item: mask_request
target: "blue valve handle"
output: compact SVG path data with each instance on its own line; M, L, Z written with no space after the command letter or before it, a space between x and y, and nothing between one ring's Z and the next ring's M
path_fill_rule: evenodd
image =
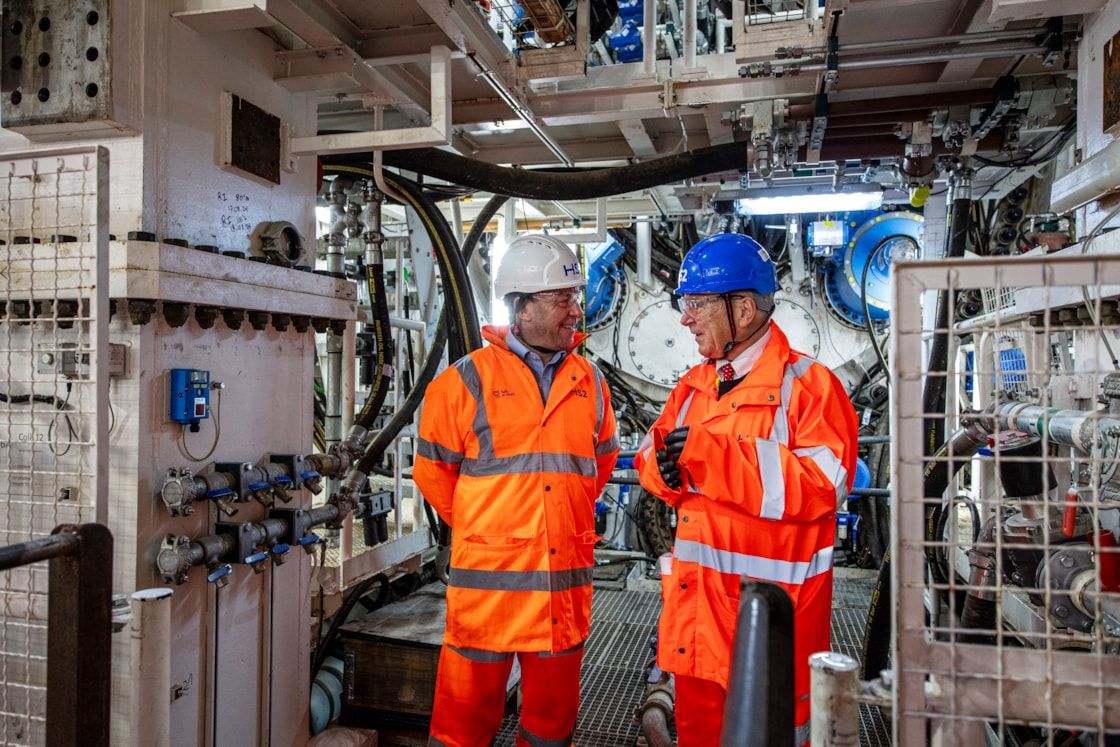
M298 543L301 547L305 547L312 544L318 542L320 538L315 533L310 533L298 539Z
M245 558L244 562L247 564L251 564L259 562L267 559L268 555L266 552L259 552L249 556Z
M251 491L257 491L265 489L271 486L269 484L267 481L257 482L249 483L247 487Z
M206 498L213 499L223 497L228 495L232 495L234 491L228 488L220 488L206 492Z
M322 476L317 471L311 470L313 471L301 472L299 477L303 480L310 480Z
M288 552L292 548L286 543L277 543L270 548L272 553L276 555L282 555Z
M275 478L274 482L282 484L288 484L292 482L292 478L286 475L282 475Z
M227 563L219 566L209 573L206 578L208 583L212 583L231 573L232 569L231 565Z

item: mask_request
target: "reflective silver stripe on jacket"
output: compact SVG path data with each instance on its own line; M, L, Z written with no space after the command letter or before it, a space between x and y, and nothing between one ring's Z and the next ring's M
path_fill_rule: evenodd
M783 517L785 509L785 482L781 459L781 452L782 446L777 442L760 438L755 441L759 474L763 490L761 505L759 514L762 519L778 520Z
M599 437L605 415L605 398L602 390L605 385L605 378L599 368L593 363L589 362L595 377L596 401L596 408L595 439ZM613 433L606 441L597 442L595 450L596 457L607 455L619 449L619 442L617 433Z
M691 562L722 573L745 576L757 579L796 585L803 584L806 579L830 571L833 561L833 547L819 549L808 562L788 561L717 549L699 542L677 538L673 555L682 562Z
M618 439L617 434L613 434L611 438L601 442L596 445L595 453L597 457L606 455L612 453L620 448L620 444Z
M463 455L459 452L447 448L437 443L420 438L417 444L417 453L421 456L433 461L443 463L450 465L459 465L463 459Z
M508 652L498 652L479 649L463 648L445 644L447 648L469 660L481 663L498 663L506 661L512 657L514 653Z
M833 487L837 497L838 505L847 496L847 473L841 461L830 448L824 445L793 450L794 454L801 458L807 458L814 462Z
M773 428L769 438L784 446L789 446L789 429L788 412L792 396L792 391L794 380L805 375L816 361L805 356L801 356L797 361L784 367L779 408L775 414Z
M538 736L526 730L523 726L519 726L519 737L532 747L571 747L574 734L574 726L573 724L572 731L568 736L557 739L549 739Z
M696 392L696 389L691 389L688 395L684 401L678 414L676 422L676 427L678 428L683 427L686 416L693 398Z
M592 581L593 569L589 567L550 571L500 571L468 569L451 567L448 585L457 588L490 591L535 591L556 592L591 585Z
M802 355L795 363L786 365L783 374L779 407L775 413L773 426L769 441L756 440L760 478L764 489L760 513L761 518L777 520L782 518L785 512L785 482L781 459L781 447L789 447L789 411L794 381L805 375L817 361ZM836 494L838 505L846 496L846 482L847 474L840 460L828 447L818 446L794 450L795 456L810 458L830 482Z
M548 472L570 474L593 478L599 474L595 458L577 456L572 454L542 453L533 452L500 458L495 457L492 433L485 406L480 376L473 360L466 356L455 364L466 388L476 405L472 429L479 443L479 453L477 458L462 457L460 474L470 476L486 476Z
M799 725L795 728L795 746L800 747L810 743L811 735L811 720Z
M583 477L593 478L598 475L597 464L594 458L567 454L533 452L500 458L494 457L492 450L488 457L482 454L476 459L464 457L460 471L460 475L483 476L514 474L539 473L545 472L573 474Z
M580 643L568 649L558 652L536 652L532 654L542 658L553 658L565 656L573 654L582 650L586 642L580 642Z
M595 387L596 417L594 433L597 439L603 422L605 405L602 388L604 380L603 374L594 363L590 363L594 375Z

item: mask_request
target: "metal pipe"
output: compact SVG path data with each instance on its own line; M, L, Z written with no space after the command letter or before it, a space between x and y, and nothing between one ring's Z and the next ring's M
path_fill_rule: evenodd
M133 610L130 624L132 697L131 702L131 744L135 747L169 747L171 742L170 707L171 670L171 627L170 602L172 588L153 588L135 592L131 596Z
M811 710L813 715L811 722L811 747L859 747L859 713L857 696L860 690L859 665L855 659L839 653L827 651L813 654L809 657Z
M842 65L843 70L867 69L939 62L969 58L982 58L1042 54L1046 52L1046 48L1032 43L1027 44L1007 45L1000 47L985 47L974 49L947 49L939 52L913 55L884 56L859 59L844 58ZM826 62L815 62L797 66L801 73L826 71Z
M652 231L651 226L648 222L638 223L635 228L637 261L637 282L646 288L652 288L652 263L651 259L652 253Z
M795 732L794 631L793 605L788 593L776 584L743 580L720 743L720 747L766 747L790 743Z
M390 315L390 323L391 327L420 332L426 332L427 326L424 321L404 318Z
M658 668L655 662L651 662L646 669L646 679L645 697L639 709L639 719L648 747L673 747L673 741L669 729L669 720L673 717L675 693L673 675Z
M987 41L1020 40L1033 40L1038 33L1038 29L1028 29L1024 30L994 31L942 36L927 40L915 39L903 39L843 44L839 46L839 52L848 52L860 50L870 50L894 48L907 48L911 49L941 44L982 42Z
M686 72L696 67L696 42L697 20L697 0L684 0L684 68Z
M536 115L528 108L518 101L515 94L509 89L504 80L482 62L474 52L469 52L468 56L478 69L481 76L516 116L524 122L528 127L558 160L566 166L570 167L574 166L574 162L566 155L561 147L536 120Z
M655 74L656 52L656 37L657 31L655 19L655 9L656 3L651 0L643 4L643 73L651 76Z
M78 539L76 535L68 534L53 534L49 536L17 544L0 547L0 571L6 570L40 561L74 553L77 549Z
M1008 403L998 408L999 429L1012 429L1034 435L1040 435L1052 442L1075 448L1086 454L1094 454L1101 444L1101 436L1120 436L1120 420L1097 413L1077 410L1059 410L1020 403Z

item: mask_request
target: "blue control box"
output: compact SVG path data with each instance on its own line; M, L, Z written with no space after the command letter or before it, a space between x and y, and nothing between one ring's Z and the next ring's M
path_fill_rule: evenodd
M209 417L209 406L210 376L209 371L188 369L171 369L170 374L170 419L182 424L196 424L201 420Z

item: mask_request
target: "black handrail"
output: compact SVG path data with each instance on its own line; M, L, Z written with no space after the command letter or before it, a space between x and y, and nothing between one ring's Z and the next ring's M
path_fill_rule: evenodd
M58 525L50 536L0 548L0 571L49 559L47 654L46 743L55 747L110 747L110 700L112 612L112 535L106 527L96 524Z
M731 667L719 747L770 747L795 744L794 619L793 604L787 592L777 584L744 580L741 587L741 597L733 648Z

